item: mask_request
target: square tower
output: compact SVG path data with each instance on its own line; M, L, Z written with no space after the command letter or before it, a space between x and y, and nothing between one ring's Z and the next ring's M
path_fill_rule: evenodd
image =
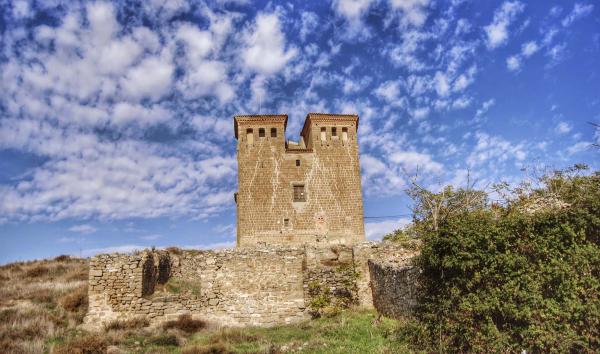
M360 243L365 240L357 134L359 117L355 115L309 113L306 117L299 142L285 141L285 132L288 115L242 115L234 117L234 129L237 142L238 176L238 191L235 195L237 210L237 247L268 245L299 245L303 244L320 245Z

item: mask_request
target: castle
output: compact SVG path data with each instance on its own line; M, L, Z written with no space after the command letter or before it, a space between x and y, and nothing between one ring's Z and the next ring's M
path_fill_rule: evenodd
M365 241L357 135L359 117L355 115L309 113L306 117L298 143L285 140L288 115L240 115L234 117L234 129L237 142L238 170L238 191L235 195L237 210L237 247L310 244L314 245L355 244Z
M405 313L412 306L414 270L409 266L398 270L385 264L379 265L372 261L392 260L396 266L408 266L415 252L398 245L365 242L357 137L358 115L348 115L311 113L306 116L299 143L285 141L286 115L234 116L235 135L237 139L239 191L235 195L237 207L237 248L205 251L172 249L162 250L146 250L129 255L117 254L97 255L90 260L88 298L89 306L84 325L89 329L100 329L109 322L141 317L158 324L186 314L226 326L270 325L295 322L310 318L313 305L324 298L333 299L341 296L347 303L370 308L374 306L383 313L395 316ZM177 284L173 292L170 284Z

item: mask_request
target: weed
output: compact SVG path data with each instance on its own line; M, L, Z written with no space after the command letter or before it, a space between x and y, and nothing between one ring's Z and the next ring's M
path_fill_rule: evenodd
M73 292L64 296L60 299L60 303L62 307L68 311L73 312L86 312L88 304L88 300L87 285L85 285L75 289Z
M132 319L124 320L119 320L113 321L109 323L105 326L105 331L115 330L138 329L148 327L150 323L146 318L138 317Z
M164 335L160 335L149 338L147 342L148 344L160 346L177 346L179 345L179 341L176 335L172 334L162 334Z
M182 352L182 354L225 354L234 353L229 348L229 347L221 343L216 344L212 344L204 346L196 346L185 348Z
M178 329L187 333L192 333L197 332L206 327L206 322L202 320L193 319L189 314L179 316L178 320L169 321L165 322L163 326L164 329Z
M70 341L65 343L59 344L55 347L53 353L56 354L103 354L106 352L108 345L106 339L101 336L95 335L86 335L82 337L77 337Z

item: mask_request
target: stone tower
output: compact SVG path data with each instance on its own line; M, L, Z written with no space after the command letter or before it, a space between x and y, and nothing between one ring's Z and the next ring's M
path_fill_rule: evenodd
M354 244L365 240L357 134L359 117L355 115L309 113L306 117L299 142L286 141L285 136L288 115L243 115L234 117L234 128L237 141L238 175L238 191L235 195L237 210L237 247L262 245L309 244L315 245L344 244Z

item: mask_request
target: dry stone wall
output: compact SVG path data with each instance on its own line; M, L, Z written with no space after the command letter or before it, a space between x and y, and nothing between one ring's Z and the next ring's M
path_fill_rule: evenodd
M115 254L94 256L90 262L89 285L89 310L85 322L89 329L99 328L108 322L143 316L156 323L177 318L182 314L187 314L225 326L271 325L296 322L310 317L307 307L311 300L309 284L316 282L326 285L332 292L347 291L355 303L372 308L372 302L368 264L369 258L403 257L408 260L413 253L392 244L365 243L353 246L338 245L322 248L308 247L285 247L243 248L212 251L145 251L130 255Z
M416 300L416 285L419 269L408 262L394 262L387 260L368 259L368 263L371 280L372 298L373 304L378 313L387 317L398 319L406 316L411 313L417 303Z

